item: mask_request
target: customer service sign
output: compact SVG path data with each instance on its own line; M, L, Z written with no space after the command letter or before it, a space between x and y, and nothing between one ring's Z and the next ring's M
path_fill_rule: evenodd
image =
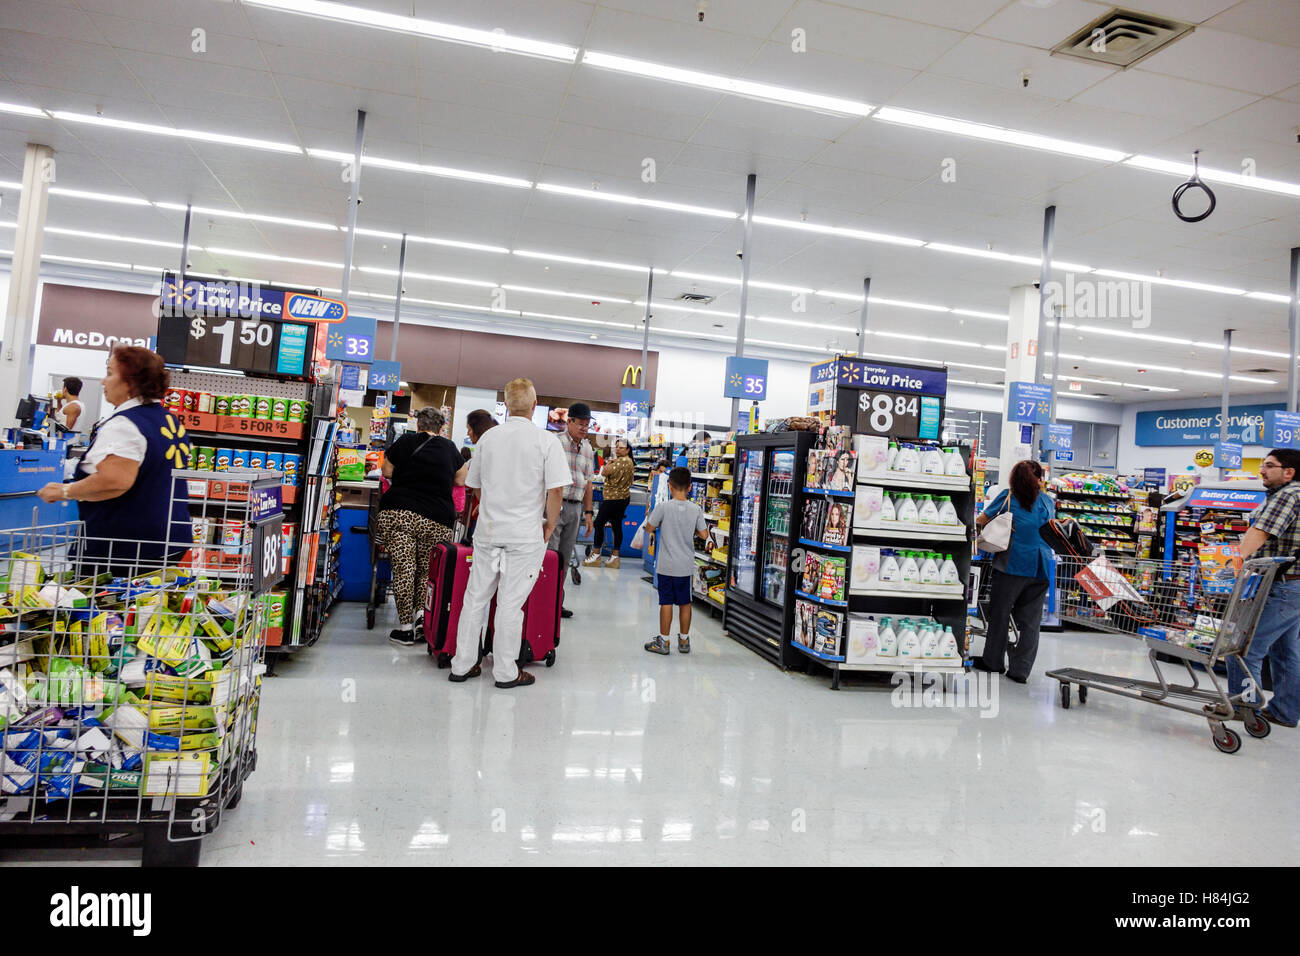
M1172 409L1138 412L1136 417L1135 444L1139 446L1168 446L1212 444L1220 439L1221 411L1218 407ZM1230 407L1227 441L1246 445L1258 444L1262 441L1265 411L1282 410L1286 406L1279 404L1235 406Z

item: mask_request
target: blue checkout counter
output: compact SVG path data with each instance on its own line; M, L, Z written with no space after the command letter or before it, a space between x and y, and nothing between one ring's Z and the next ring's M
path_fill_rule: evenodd
M76 503L46 504L34 493L49 482L62 482L66 452L60 447L56 450L0 450L0 530L16 529L74 521L78 519Z
M645 491L633 489L630 502L626 510L622 521L623 533L623 543L619 553L620 557L639 559L642 555L641 549L631 547L631 541L637 529L647 516ZM584 525L580 531L575 550L577 558L581 561L588 545L593 544L593 538L586 533ZM601 484L597 482L593 496L593 510L598 512L603 497ZM604 547L613 550L613 533L611 528L606 527Z

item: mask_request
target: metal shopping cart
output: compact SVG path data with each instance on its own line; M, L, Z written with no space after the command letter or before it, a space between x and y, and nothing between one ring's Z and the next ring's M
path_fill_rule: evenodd
M144 865L196 865L203 837L217 828L225 812L239 805L245 779L256 766L256 726L268 623L273 614L271 597L254 593L260 580L279 581L279 519L262 526L254 517L247 484L240 495L234 482L211 480L211 473L177 472L183 476L207 475L187 481L191 498L202 499L192 549L168 558L141 558L142 542L85 538L81 521L0 532L0 726L4 729L0 763L0 837L142 834ZM268 541L266 564L260 568L251 560L254 542Z
M989 608L993 578L995 573L992 555L984 555L972 560L968 588L968 632L971 642L968 647L969 654L977 654L982 652L982 643L987 634L990 618ZM1017 643L1019 635L1014 619L1008 619L1008 645Z
M1069 668L1048 671L1047 676L1059 681L1061 707L1070 708L1072 684L1077 690L1079 703L1086 703L1090 687L1204 717L1208 721L1215 746L1225 754L1239 751L1242 738L1224 722L1240 719L1249 735L1261 739L1269 734L1270 724L1259 712L1263 705L1261 690L1252 684L1234 695L1215 672L1215 665L1246 653L1276 573L1288 559L1256 559L1245 561L1240 570L1205 573L1199 564L1176 565L1158 560L1060 556L1058 586L1062 623L1076 623L1133 637L1146 643L1156 681ZM1181 661L1191 683L1171 684L1159 666L1158 653ZM1209 686L1201 687L1202 675Z

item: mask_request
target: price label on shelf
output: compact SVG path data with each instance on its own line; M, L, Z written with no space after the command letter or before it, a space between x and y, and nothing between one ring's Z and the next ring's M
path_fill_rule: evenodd
M921 396L863 390L857 393L858 410L856 430L861 433L886 435L893 434L911 436L918 435L920 430Z
M252 559L253 593L263 593L283 579L283 515L276 514L271 517L252 525Z

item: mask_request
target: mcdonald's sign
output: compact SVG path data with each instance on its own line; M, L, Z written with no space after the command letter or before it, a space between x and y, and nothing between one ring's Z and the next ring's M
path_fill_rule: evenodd
M643 372L643 367L628 364L623 375L622 384L625 388L630 385L634 387L638 385L641 376Z

